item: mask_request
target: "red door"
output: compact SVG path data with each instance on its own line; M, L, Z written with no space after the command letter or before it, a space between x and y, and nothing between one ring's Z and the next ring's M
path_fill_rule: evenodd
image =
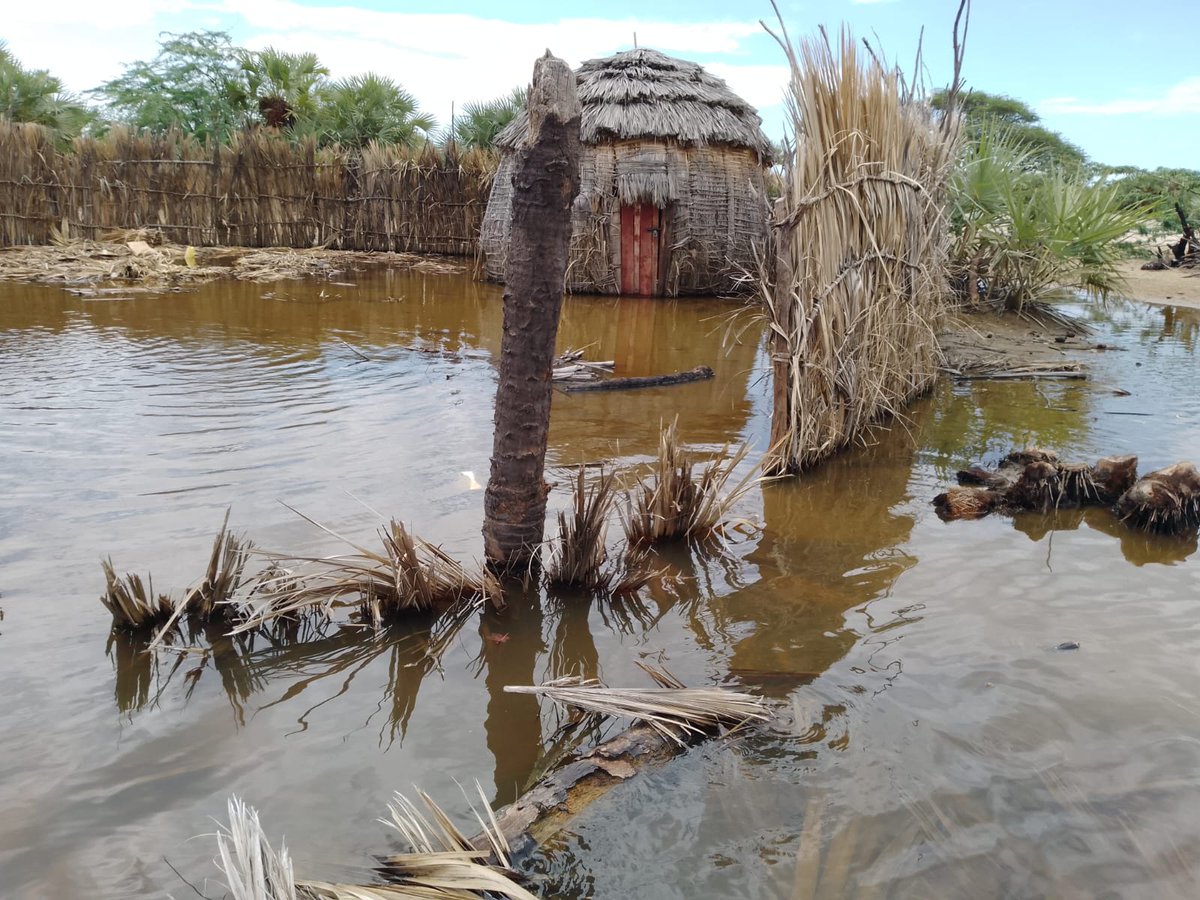
M659 238L661 222L661 211L650 203L621 206L621 268L620 289L622 294L640 296L651 296L655 295L658 278Z

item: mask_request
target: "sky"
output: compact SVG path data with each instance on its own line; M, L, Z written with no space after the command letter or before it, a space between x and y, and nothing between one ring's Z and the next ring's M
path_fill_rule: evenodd
M784 54L758 21L775 22L770 0L605 0L538 0L430 2L419 0L144 0L138 2L58 0L46 6L11 0L0 22L0 37L25 66L50 69L73 91L85 91L119 74L127 62L154 57L160 33L223 29L242 47L315 52L336 78L373 70L399 81L441 124L449 121L453 105L494 98L529 80L534 59L548 49L573 64L640 45L699 62L759 109L770 137L784 136ZM1200 56L1194 49L1194 29L1175 27L1154 8L1121 0L974 0L963 73L968 87L1015 97L1035 107L1046 125L1080 146L1092 159L1108 164L1200 168ZM791 37L813 36L822 24L832 33L845 25L909 71L921 44L926 83L942 87L951 75L951 28L958 0L777 0Z

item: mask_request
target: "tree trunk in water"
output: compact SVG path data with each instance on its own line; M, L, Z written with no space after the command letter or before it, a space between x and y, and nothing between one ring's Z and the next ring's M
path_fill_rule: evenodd
M571 207L579 186L580 129L581 109L571 68L548 53L536 62L529 100L530 137L527 146L521 150L515 171L510 253L508 258L491 473L485 495L484 542L488 564L498 572L515 576L527 571L543 538L547 487L543 478L552 391L552 364L564 286L571 226Z

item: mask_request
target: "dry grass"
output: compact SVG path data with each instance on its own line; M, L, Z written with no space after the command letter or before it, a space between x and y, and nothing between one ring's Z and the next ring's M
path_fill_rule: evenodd
M256 811L234 796L228 803L229 823L217 833L219 867L225 875L232 900L478 900L483 897L499 896L517 900L538 900L535 896L512 880L504 862L498 867L484 862L491 852L505 845L491 818L484 828L493 844L492 851L473 849L444 813L431 799L421 794L430 812L426 815L399 795L392 808L393 822L418 847L431 847L385 861L389 872L398 882L391 884L359 885L297 880L285 844L276 851L268 842ZM455 845L455 849L432 850L433 845Z
M154 594L152 579L148 574L144 582L139 574L127 574L121 579L116 574L110 558L101 562L106 581L106 589L100 600L112 615L114 627L125 630L142 631L161 627L173 619L177 608L168 594Z
M311 614L329 618L337 608L353 607L363 620L377 629L404 613L445 607L468 597L498 598L499 590L494 578L484 573L472 574L440 548L412 534L395 519L379 531L383 549L374 551L342 536L298 512L311 523L351 547L355 552L331 557L307 557L276 553L268 554L277 566L290 564L285 574L263 581L243 610L244 619L232 633L253 630L277 618L302 618Z
M534 694L547 697L557 703L590 713L628 718L645 722L669 740L682 744L686 735L710 732L722 725L735 727L753 720L765 720L768 716L762 699L750 695L721 688L687 688L667 672L643 666L659 686L655 688L608 688L597 680L574 677L561 678L538 686L505 686L505 692Z
M721 457L706 464L697 478L678 438L677 421L662 431L651 484L644 482L634 489L633 497L625 516L625 530L629 545L634 547L683 538L705 539L723 532L729 525L728 514L741 497L759 481L753 470L732 488L726 489L732 474L748 453L748 445L742 445L730 455L726 445Z
M948 228L943 208L947 179L954 156L957 130L952 117L939 126L930 108L896 70L888 70L844 33L835 51L827 36L793 46L785 30L779 38L792 71L787 102L795 139L794 150L785 160L785 191L776 209L776 248L762 272L762 294L771 322L775 391L769 473L797 472L815 464L861 436L870 425L901 410L908 401L932 387L942 360L937 338L947 295Z

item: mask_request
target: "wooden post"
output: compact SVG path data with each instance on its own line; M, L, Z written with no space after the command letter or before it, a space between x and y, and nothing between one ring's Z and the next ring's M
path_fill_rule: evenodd
M548 52L536 62L529 98L529 142L520 152L513 177L512 228L507 271L491 472L485 495L484 541L488 565L502 574L518 575L528 570L543 538L547 488L543 479L552 390L551 371L563 293L571 228L571 207L579 187L580 126L581 110L572 69Z

